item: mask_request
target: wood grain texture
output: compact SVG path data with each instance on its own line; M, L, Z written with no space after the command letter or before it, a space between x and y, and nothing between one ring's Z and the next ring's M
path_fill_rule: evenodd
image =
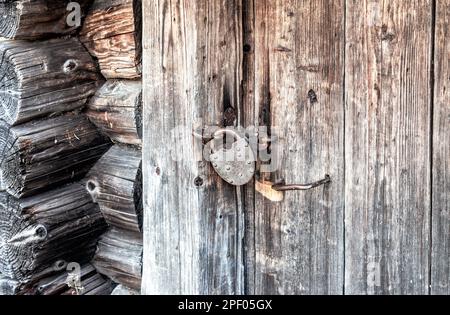
M85 263L93 256L98 238L106 230L106 224L98 208L92 201L82 185L78 184L73 184L68 186L27 198L17 199L4 192L0 192L0 273L4 276L24 283L31 279L33 275L50 267L58 261L63 260L69 262Z
M105 83L96 93L94 97L90 100L86 114L90 120L92 122L115 142L136 145L140 146L142 142L142 83L139 81L123 80L112 80Z
M231 106L236 111L240 106L241 63L241 1L217 1L157 0L143 2L144 29L143 42L145 56L143 86L144 114L143 167L145 212L144 217L144 262L142 294L243 294L243 215L242 208L237 206L236 189L219 179L208 162L200 160L192 134L192 129L208 125L222 125L224 121L224 111ZM182 126L181 132L172 133L173 128ZM232 125L236 122L228 120Z
M432 234L431 279L431 293L446 295L450 294L450 136L449 132L450 120L450 10L450 0L437 0L436 14L434 68L435 81L434 82L434 111L432 137L433 144L432 161L433 171L432 180Z
M54 118L34 121L11 128L0 120L0 151L2 155L0 161L0 168L5 188L9 193L17 197L29 196L38 192L84 177L89 170L95 163L109 148L112 143L105 137L82 115L64 115Z
M68 39L56 39L38 42L24 41L0 41L0 52L1 56L0 69L0 118L12 125L23 123L39 117L54 115L83 107L90 96L94 95L99 85L101 78L97 71L95 62L80 42L74 38Z
M259 178L273 181L283 179L289 184L312 182L330 174L333 181L331 185L304 192L286 192L283 202L272 202L257 192L255 202L255 232L254 241L255 269L254 282L248 285L251 293L262 294L341 294L343 282L343 123L344 1L255 1L255 85L254 89L255 107L255 120L262 126L267 126L272 134L279 137L278 146L279 166L273 174L261 173ZM274 144L271 152L277 152Z
M87 48L98 60L102 74L108 79L117 78L133 79L141 77L141 34L142 30L141 9L141 0L98 0L92 5L79 35L81 40Z
M74 33L79 28L76 26L70 26L67 22L68 15L72 12L66 8L72 0L0 0L0 7L0 36L15 39L35 39L66 35ZM81 11L81 18L85 16L86 10L93 1L91 0L77 0L76 2L80 5Z
M430 94L432 1L348 1L346 13L346 84L345 103L346 107L345 152L346 165L345 182L345 294L427 294L429 285L429 259L430 239L429 235L430 199L430 145L429 138L431 113Z
M86 187L94 202L98 204L103 215L110 226L114 226L134 233L142 237L142 217L143 213L142 196L142 186L141 151L131 147L115 145L101 158L89 172L86 178Z
M134 290L140 291L142 274L142 259L143 249L142 236L135 233L131 233L127 231L112 227L109 231L102 236L97 245L97 250L92 262L98 272L107 276L115 282L126 286Z

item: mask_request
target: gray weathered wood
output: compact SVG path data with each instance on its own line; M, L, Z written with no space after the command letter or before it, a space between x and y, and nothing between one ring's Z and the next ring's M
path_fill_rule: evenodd
M136 290L140 291L142 274L142 259L143 249L142 236L123 230L112 227L109 231L102 236L98 243L97 250L92 262L98 272L107 276L115 282Z
M255 107L255 120L262 126L267 126L279 140L271 146L274 154L278 151L279 167L271 174L261 174L259 180L274 180L284 179L288 184L307 183L321 179L328 173L332 179L332 184L309 191L287 192L282 202L273 202L257 192L255 198L254 249L255 261L254 282L248 284L251 293L262 294L341 294L343 283L343 218L344 204L343 117L344 17L344 1L312 1L254 1L255 75L254 97Z
M427 294L429 285L430 215L430 139L429 135L431 114L430 105L431 96L430 92L432 1L348 1L346 13L346 85L345 102L346 106L345 151L346 168L345 179L345 294Z
M450 122L450 0L437 0L436 21L434 68L435 81L434 90L434 110L432 137L433 144L432 161L433 171L432 184L432 245L431 268L431 293L447 295L450 294L450 138L449 134Z
M142 236L142 188L141 151L131 147L115 145L100 159L90 171L86 177L86 186L87 190L91 195L94 202L98 204L103 215L109 225L130 231Z
M90 100L86 114L91 121L115 142L136 145L141 145L142 129L142 84L140 81L122 80L112 80L105 83Z
M0 64L0 117L11 125L18 124L40 117L54 115L59 113L73 110L84 106L88 98L94 94L99 84L100 76L97 71L95 62L80 42L74 38L68 39L56 39L38 42L22 41L0 41L0 53L2 57Z
M144 294L243 294L243 209L237 206L236 189L219 179L208 162L202 161L194 148L192 133L193 128L209 125L235 124L233 117L225 118L224 111L238 111L240 107L241 61L242 57L241 20L241 1L223 1L156 0L143 2L144 29L143 44L145 57L144 64L143 92L144 108L143 172L146 210L144 216L144 269L142 289ZM171 133L177 126L181 132Z
M123 78L128 79L139 78L141 74L141 0L96 0L90 9L80 33L80 39L86 46L90 53L98 59L100 68L103 75L108 79L115 78Z
M89 261L95 250L95 245L99 237L105 230L106 224L98 208L92 201L82 185L78 184L71 185L31 197L21 199L17 199L4 192L0 192L0 273L6 277L24 282L31 279L32 275L53 265L60 260L71 262L83 263Z
M17 39L35 39L70 34L74 33L79 26L72 26L67 23L67 19L72 11L66 9L71 0L0 0L0 36ZM86 10L92 2L92 0L77 0L76 2L81 6L80 18L82 18Z
M79 179L84 176L95 163L110 147L109 139L101 135L95 127L83 115L67 115L44 120L34 121L10 128L0 120L0 151L2 155L0 161L0 167L5 189L11 194L17 197L28 196L40 191L71 181Z
M17 280L13 280L4 276L3 277L0 273L0 296L7 295L17 295L20 291L20 284Z

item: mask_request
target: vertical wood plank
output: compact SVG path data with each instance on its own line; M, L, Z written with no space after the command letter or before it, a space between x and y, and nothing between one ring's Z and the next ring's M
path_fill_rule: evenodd
M241 12L240 1L215 0L211 1L168 0L143 1L144 91L144 133L143 158L145 214L144 219L144 239L143 294L241 294L243 285L242 246L243 230L242 226L243 208L236 196L236 189L219 179L207 161L196 162L192 132L193 128L205 125L222 125L224 110L229 107L240 109L242 65ZM172 129L180 125L187 127L186 131L173 138ZM179 162L171 159L174 154L178 157Z
M346 161L345 210L345 294L424 294L428 293L429 275L430 155L429 133L430 129L430 76L432 12L432 1L417 0L413 1L394 0L372 1L348 0L346 8L346 102L345 157Z
M434 60L435 64L434 107L433 131L432 136L433 141L432 172L432 246L431 293L447 295L450 294L450 139L449 135L450 117L450 0L436 0L436 6L435 51Z
M343 156L344 106L343 101L344 1L317 0L291 0L261 1L255 1L255 119L262 126L269 126L279 138L280 168L273 174L261 174L261 179L285 179L288 184L312 182L329 174L334 182L330 185L305 192L287 192L283 201L278 203L268 200L257 192L255 204L255 237L254 242L255 268L254 281L249 287L253 286L255 294L341 294L343 286L343 197L344 169Z

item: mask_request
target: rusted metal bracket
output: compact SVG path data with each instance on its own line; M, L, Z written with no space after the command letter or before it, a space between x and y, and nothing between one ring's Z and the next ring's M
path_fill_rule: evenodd
M286 185L284 181L284 180L279 182L272 185L272 189L276 190L277 191L288 191L305 190L309 190L314 188L320 186L330 183L331 183L331 179L329 175L326 175L325 178L315 182L306 184L292 184Z

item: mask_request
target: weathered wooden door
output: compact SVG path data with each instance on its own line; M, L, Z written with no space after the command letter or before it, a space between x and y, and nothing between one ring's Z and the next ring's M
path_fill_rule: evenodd
M144 2L144 148L143 153L145 216L143 294L284 294L449 293L449 288L449 115L450 49L448 35L450 1L294 0L157 0ZM253 181L242 187L230 186L215 173L209 162L199 159L192 131L199 127L210 126L267 126L278 137L279 165L273 173L258 171ZM322 178L329 174L333 183L307 191L287 191L282 201L273 201L260 193L258 182L282 180L289 184L312 182Z

